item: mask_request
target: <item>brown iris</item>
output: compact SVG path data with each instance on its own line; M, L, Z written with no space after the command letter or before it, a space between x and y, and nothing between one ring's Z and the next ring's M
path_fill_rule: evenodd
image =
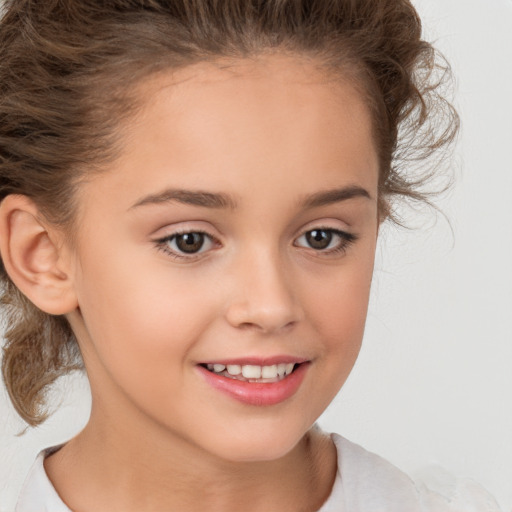
M195 253L199 251L202 247L204 245L205 237L203 233L184 233L186 234L175 235L175 243L179 250L185 253Z
M313 230L305 233L306 240L310 247L320 250L325 249L329 246L332 240L332 234L330 231L322 230Z

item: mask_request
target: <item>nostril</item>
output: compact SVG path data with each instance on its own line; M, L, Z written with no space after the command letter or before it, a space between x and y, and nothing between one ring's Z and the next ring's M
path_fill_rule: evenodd
M247 266L244 267L244 278L236 279L233 291L232 301L227 303L226 318L229 323L238 329L247 330L252 329L267 333L290 329L300 321L303 315L302 308L294 292L293 282L286 277L286 270L276 265L269 266L267 258L259 268L257 264L250 265L249 277L247 274Z
M266 333L288 330L294 327L301 320L300 309L296 305L290 302L287 304L277 304L273 306L269 304L246 303L233 304L229 307L226 313L226 318L229 324L241 330L257 330Z

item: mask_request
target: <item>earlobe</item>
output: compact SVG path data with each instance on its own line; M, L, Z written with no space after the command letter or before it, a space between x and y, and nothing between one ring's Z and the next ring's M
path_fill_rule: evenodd
M42 222L37 205L27 197L20 195L9 195L0 203L0 252L4 266L10 278L22 293L36 306L49 314L60 315L73 311L77 306L71 275L71 264L68 251L66 251L57 230Z

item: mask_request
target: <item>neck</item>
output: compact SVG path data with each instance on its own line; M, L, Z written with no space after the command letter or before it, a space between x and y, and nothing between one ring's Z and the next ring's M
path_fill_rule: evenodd
M336 472L336 451L330 439L315 428L311 429L291 451L276 460L251 462L236 462L219 458L158 426L116 417L114 423L94 408L89 423L81 433L45 462L45 468L57 491L70 509L84 511L111 511L204 510L204 504L208 502L208 510L228 512L233 511L301 510L308 511L318 510L330 493Z

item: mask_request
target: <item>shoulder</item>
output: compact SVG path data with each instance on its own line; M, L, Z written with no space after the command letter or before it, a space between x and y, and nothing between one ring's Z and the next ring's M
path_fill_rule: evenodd
M501 512L495 500L483 489L474 482L457 480L452 477L449 485L443 485L443 492L437 492L421 482L415 482L403 472L381 457L336 434L330 434L337 450L337 476L330 496L319 512ZM58 495L47 476L44 467L44 458L60 448L56 447L41 451L27 476L18 500L16 512L71 512ZM444 478L445 483L449 480Z
M381 457L336 434L332 434L331 438L336 446L338 458L338 476L333 491L337 491L336 485L341 486L345 510L352 512L424 512L421 502L421 494L411 479L404 473Z
M455 492L444 494L433 490L423 483L414 481L401 470L383 458L336 434L332 434L331 438L336 446L338 457L338 473L331 497L326 504L325 512L468 512L501 512L494 499L480 487L475 485L474 489L478 488L479 493ZM343 505L335 507L333 501L343 501ZM463 490L461 485L458 490Z
M60 446L44 450L39 453L26 478L19 496L15 512L72 512L61 500L47 476L44 467L44 458L58 450Z

